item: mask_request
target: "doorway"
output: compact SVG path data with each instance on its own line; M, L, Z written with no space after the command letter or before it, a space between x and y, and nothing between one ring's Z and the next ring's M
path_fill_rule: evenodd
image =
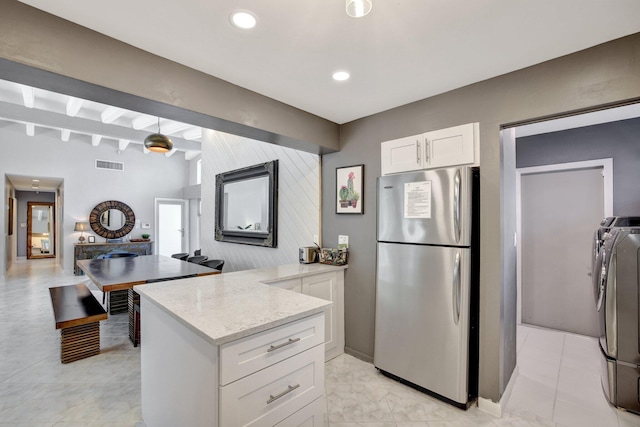
M594 228L604 216L611 216L613 209L612 158L592 161L550 165L517 169L516 193L518 212L517 225L521 243L518 247L519 306L519 317L523 323L589 336L599 336L598 318L593 307L593 296L591 282L591 241Z
M48 258L56 258L55 247L56 231L55 214L55 203L47 202L27 202L27 259Z
M155 205L156 253L160 255L170 256L176 253L182 253L187 252L188 244L188 201L183 199L155 199Z

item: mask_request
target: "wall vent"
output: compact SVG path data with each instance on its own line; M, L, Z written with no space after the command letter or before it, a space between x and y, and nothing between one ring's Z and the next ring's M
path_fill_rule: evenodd
M97 169L106 169L120 171L124 171L124 163L120 162L116 162L101 160L97 160L96 158L95 163L96 170Z

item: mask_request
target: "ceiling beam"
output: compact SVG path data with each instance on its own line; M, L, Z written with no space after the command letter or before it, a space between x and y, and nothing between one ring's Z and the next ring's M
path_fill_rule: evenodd
M146 128L152 125L153 124L157 123L157 118L153 116L145 115L141 115L132 120L132 128L138 130Z
M69 141L71 132L70 131L69 129L61 129L61 139L66 142Z
M116 120L125 113L124 109L112 106L108 106L101 114L101 121L106 124L110 124Z
M93 134L95 135L91 135L92 142L92 146L96 147L100 144L102 137L103 136L99 135Z
M135 144L142 144L148 132L141 130L137 130L122 126L105 124L98 121L76 117L70 117L65 114L56 113L38 109L30 109L20 105L4 102L0 102L0 119L4 119L10 121L20 123L33 123L39 126L55 129L68 129L74 133L92 136L99 135L104 138L116 140L125 139L130 141ZM172 137L174 148L180 151L197 151L199 154L201 150L201 144L197 141L189 141L185 139L177 137Z
M124 139L120 139L118 143L118 150L123 151L126 149L130 142L130 141Z
M69 100L67 101L66 108L66 112L68 116L75 117L78 113L82 107L84 100L82 99L73 97L69 97Z
M35 102L35 96L34 89L31 87L22 85L23 102L26 108L34 108Z

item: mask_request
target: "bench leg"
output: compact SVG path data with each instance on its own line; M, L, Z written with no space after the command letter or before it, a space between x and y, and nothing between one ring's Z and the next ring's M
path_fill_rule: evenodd
M98 321L85 324L61 329L61 361L63 364L100 354L100 325Z
M109 299L108 310L109 314L127 313L128 290L109 291Z

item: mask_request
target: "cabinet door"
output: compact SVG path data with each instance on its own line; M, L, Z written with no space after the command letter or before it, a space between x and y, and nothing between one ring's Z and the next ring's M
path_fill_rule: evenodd
M423 160L424 168L432 168L457 165L473 164L475 160L474 133L474 123L462 125L426 133L425 138Z
M418 170L423 167L422 158L423 135L417 135L406 137L381 143L381 170L383 175L400 172Z
M311 276L303 277L302 282L302 293L308 295L332 301L333 305L325 311L325 344L326 360L330 360L340 354L344 351L344 323L343 294L343 283L338 279L343 276L341 271L340 274L332 273L327 273Z

